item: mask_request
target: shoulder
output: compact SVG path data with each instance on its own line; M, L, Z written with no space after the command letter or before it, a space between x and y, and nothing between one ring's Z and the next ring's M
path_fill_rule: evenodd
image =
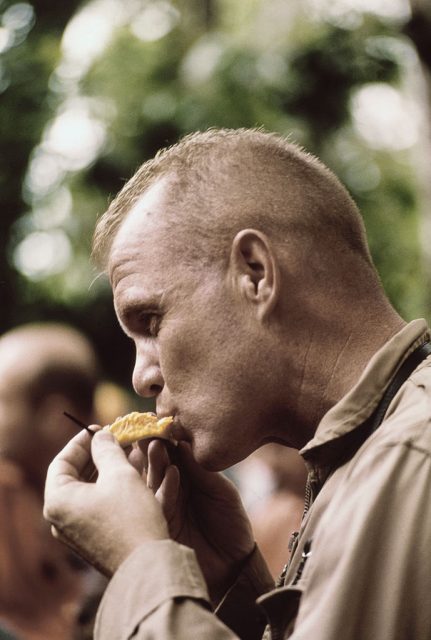
M427 358L411 375L396 395L388 409L386 416L382 424L370 440L370 445L407 449L427 457L431 457L431 358Z

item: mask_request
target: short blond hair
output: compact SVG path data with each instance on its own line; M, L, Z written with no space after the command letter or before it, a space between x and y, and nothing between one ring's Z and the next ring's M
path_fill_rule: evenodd
M335 175L315 157L280 135L266 132L261 129L211 129L187 135L173 146L160 150L155 157L144 163L126 184L97 223L93 244L93 256L99 265L105 269L113 240L124 219L141 196L161 177L170 175L170 223L175 225L179 235L189 232L193 234L192 241L187 243L187 258L190 263L199 256L200 260L226 260L228 247L236 232L242 228L253 227L282 241L294 236L304 243L311 238L321 241L326 237L332 247L342 245L360 256L370 265L371 261L361 215L351 197Z

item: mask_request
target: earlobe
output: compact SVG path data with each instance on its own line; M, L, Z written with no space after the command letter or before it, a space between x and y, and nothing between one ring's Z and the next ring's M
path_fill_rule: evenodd
M247 229L239 231L233 241L232 245L230 266L233 283L242 298L255 306L259 319L265 319L274 308L279 296L279 274L276 256L269 240L265 234L253 229Z

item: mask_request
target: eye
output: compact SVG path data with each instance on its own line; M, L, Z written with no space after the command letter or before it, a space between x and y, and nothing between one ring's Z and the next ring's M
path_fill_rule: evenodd
M141 312L138 316L138 321L139 329L140 333L153 338L157 337L160 329L161 321L161 316L155 313Z

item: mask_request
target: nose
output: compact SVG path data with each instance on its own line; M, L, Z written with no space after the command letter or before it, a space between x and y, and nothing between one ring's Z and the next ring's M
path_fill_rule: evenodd
M132 378L133 386L137 394L143 397L155 397L162 391L164 384L164 380L161 371L156 347L148 346L144 347L136 345L136 359Z

